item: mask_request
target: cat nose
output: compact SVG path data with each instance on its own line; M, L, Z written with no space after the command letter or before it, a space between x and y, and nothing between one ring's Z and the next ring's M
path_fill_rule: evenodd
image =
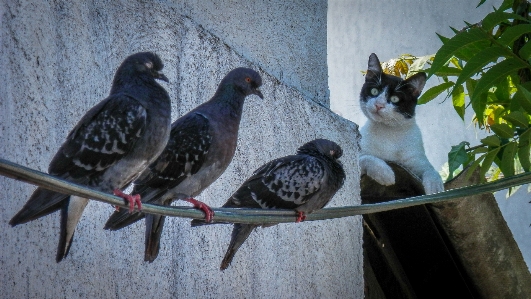
M384 105L379 104L375 104L376 110L378 111L382 109L383 107L384 109Z

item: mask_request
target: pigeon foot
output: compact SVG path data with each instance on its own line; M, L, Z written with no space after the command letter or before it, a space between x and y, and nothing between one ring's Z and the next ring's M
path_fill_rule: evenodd
M304 212L298 211L297 212L296 224L297 223L304 221L306 218L306 214Z
M187 198L189 199L184 199L184 200L193 204L195 209L198 209L204 212L205 214L205 220L206 222L210 222L211 221L213 216L214 216L214 213L210 207L204 203L193 198Z
M129 202L129 213L131 213L134 211L135 203L138 207L138 210L141 210L142 208L141 198L139 194L131 195L126 194L121 191L122 190L116 189L112 191L114 195L122 198L128 202Z

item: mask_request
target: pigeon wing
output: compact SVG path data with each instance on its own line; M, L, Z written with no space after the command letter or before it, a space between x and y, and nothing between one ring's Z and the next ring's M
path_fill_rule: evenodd
M84 183L104 172L109 167L131 152L145 129L147 118L147 109L129 95L123 94L114 94L94 107L85 115L70 133L50 164L49 169L50 174L70 178L78 182Z
M211 145L212 137L209 131L209 121L206 117L199 113L192 113L172 124L169 143L157 160L149 166L147 170L135 181L135 188L133 193L143 194L150 189L157 189L168 190L180 184L183 180L199 171L203 165L205 161Z
M316 158L306 155L294 155L274 160L266 164L257 170L233 195L226 206L239 207L258 207L266 209L293 209L307 202L314 194L320 190L325 175L325 171L322 165Z

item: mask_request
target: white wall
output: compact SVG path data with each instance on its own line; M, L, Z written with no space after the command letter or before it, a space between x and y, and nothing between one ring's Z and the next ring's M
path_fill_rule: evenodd
M343 160L347 173L346 185L334 198L330 207L359 204L359 188L357 127L311 99L327 99L322 90L326 88L326 1L298 2L288 9L277 1L250 7L226 1L218 8L212 2L128 1L55 1L34 3L26 0L1 2L0 54L0 158L43 171L71 128L87 110L107 95L114 72L124 58L134 52L149 50L157 52L165 63L164 72L171 81L166 87L173 101L172 112L175 119L212 96L219 81L231 69L242 66L254 68L262 74L264 101L252 95L245 103L237 152L226 173L198 198L214 207L219 206L259 166L270 159L294 153L298 146L314 138L328 138L341 144L345 153ZM0 283L1 297L14 298L361 298L363 290L361 228L361 217L281 225L256 231L242 247L228 270L220 273L219 266L230 238L232 226L224 225L191 229L187 219L171 218L166 223L158 259L153 264L143 263L144 227L143 221L117 232L103 231L102 226L114 209L105 203L90 202L79 224L69 256L60 264L55 263L60 216L56 213L12 229L7 222L22 206L34 190L34 186L0 176ZM241 11L252 13L256 7L260 24L240 19ZM309 26L315 37L296 35L307 31ZM316 53L302 57L298 53ZM294 52L288 56L286 47Z
M365 123L365 117L359 109L359 92L364 81L361 71L366 70L368 58L371 53L376 53L382 62L406 53L421 56L435 53L442 44L435 33L450 36L454 35L449 26L460 29L466 25L463 21L475 23L501 4L501 0L489 0L476 9L479 0L456 1L452 0L346 1L339 0L330 0L328 15L328 50L329 84L332 109L361 126ZM443 101L445 97L440 97L427 104L418 106L416 118L422 132L427 156L436 169L440 169L447 160L447 154L452 146L466 140L473 145L479 143L478 134L471 123L473 113L467 112L464 124L452 108L451 100ZM516 197L505 199L505 192L496 193L500 208L510 227L528 265L531 265L531 206L527 192L527 186L523 186ZM435 77L428 81L426 88L440 83Z

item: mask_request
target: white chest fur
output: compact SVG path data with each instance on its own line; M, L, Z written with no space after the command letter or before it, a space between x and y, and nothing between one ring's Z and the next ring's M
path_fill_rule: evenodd
M439 192L444 190L443 183L438 173L429 162L425 154L421 133L413 117L399 126L389 126L369 119L361 130L362 139L361 142L361 148L362 154L360 158L360 166L362 173L370 176L382 185L392 185L395 181L394 174L391 168L383 161L393 161L407 168L421 179L427 194Z

